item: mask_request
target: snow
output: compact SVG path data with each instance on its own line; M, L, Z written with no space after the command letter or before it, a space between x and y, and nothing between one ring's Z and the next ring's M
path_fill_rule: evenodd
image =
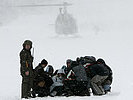
M106 62L112 69L114 74L114 78L112 86L112 92L104 96L76 97L56 97L36 98L30 100L44 100L42 99L51 100L62 100L60 99L69 100L75 100L79 99L80 100L84 99L85 100L89 99L94 100L132 100L133 91L132 65L133 53L133 34L132 26L133 28L132 0L68 0L68 2L73 3L74 6L68 7L68 12L72 14L77 21L78 27L78 33L76 37L58 36L55 32L54 26L56 18L58 14L58 7L49 7L27 8L4 8L0 10L0 24L1 22L0 31L0 66L0 100L19 100L20 96L21 78L19 70L20 66L19 61L19 53L22 48L22 43L27 39L33 40L35 51L34 67L44 58L46 58L50 64L54 66L56 70L61 67L65 64L65 60L69 58L75 59L77 56L92 55L98 58L104 58ZM45 0L43 3L60 3L64 0L49 0L51 1ZM43 0L38 0L41 2L36 2L33 0L27 4L32 4L33 2L40 4ZM24 0L23 4L28 3ZM8 2L11 0L4 0ZM18 2L14 0L15 4ZM23 0L17 0L20 2ZM5 5L4 3L1 4Z

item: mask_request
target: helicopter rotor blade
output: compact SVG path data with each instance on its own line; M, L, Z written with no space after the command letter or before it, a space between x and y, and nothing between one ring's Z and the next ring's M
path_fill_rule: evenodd
M73 4L67 3L65 4L50 4L38 5L24 5L14 6L17 7L37 7L50 6L71 6Z

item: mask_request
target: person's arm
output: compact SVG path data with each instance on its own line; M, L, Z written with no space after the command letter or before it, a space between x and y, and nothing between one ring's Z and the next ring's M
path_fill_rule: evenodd
M20 58L21 68L21 75L24 76L28 76L29 75L28 66L28 62L26 61L27 59L27 55L23 50L20 54Z

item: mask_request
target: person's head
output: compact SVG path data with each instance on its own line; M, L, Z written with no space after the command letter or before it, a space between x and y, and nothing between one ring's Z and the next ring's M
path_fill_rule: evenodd
M61 69L65 70L67 68L64 64Z
M105 64L105 61L103 59L99 58L97 61L98 64Z
M72 61L71 66L72 67L78 66L79 65L76 61Z
M57 73L57 76L60 77L64 77L65 75L65 73L63 69L59 69Z
M85 62L89 63L87 62L91 63L95 63L96 62L96 58L93 56L86 56L84 57L85 61Z
M47 71L49 75L52 75L54 71L54 69L52 65L48 65L48 68L47 66L46 73Z
M85 63L84 58L85 57L79 57L81 58L77 58L76 62L79 64L83 65Z
M23 48L27 50L30 50L32 47L32 41L28 40L25 40L23 44Z
M67 67L70 67L72 62L71 58L70 60L69 58L66 62Z
M67 68L64 64L61 69L63 69L66 75L67 72Z
M48 64L47 60L43 59L41 62L41 65L44 69Z
M77 64L78 63L79 63L80 58L78 56L76 59Z

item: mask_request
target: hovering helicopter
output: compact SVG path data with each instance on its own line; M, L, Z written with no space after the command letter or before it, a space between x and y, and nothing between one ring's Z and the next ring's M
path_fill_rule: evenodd
M67 12L67 6L71 6L72 4L65 2L62 4L53 4L39 5L26 5L16 6L19 7L33 7L48 6L61 6L59 9L59 13L56 19L55 24L55 32L60 35L75 35L73 34L77 33L77 26L76 21L73 17L72 15Z
M60 13L59 14L57 17L55 24L55 29L56 33L62 35L60 34L67 35L72 35L76 33L77 33L77 26L76 21L73 17L73 16L68 13L67 10L66 6L62 7L64 8L59 8Z

